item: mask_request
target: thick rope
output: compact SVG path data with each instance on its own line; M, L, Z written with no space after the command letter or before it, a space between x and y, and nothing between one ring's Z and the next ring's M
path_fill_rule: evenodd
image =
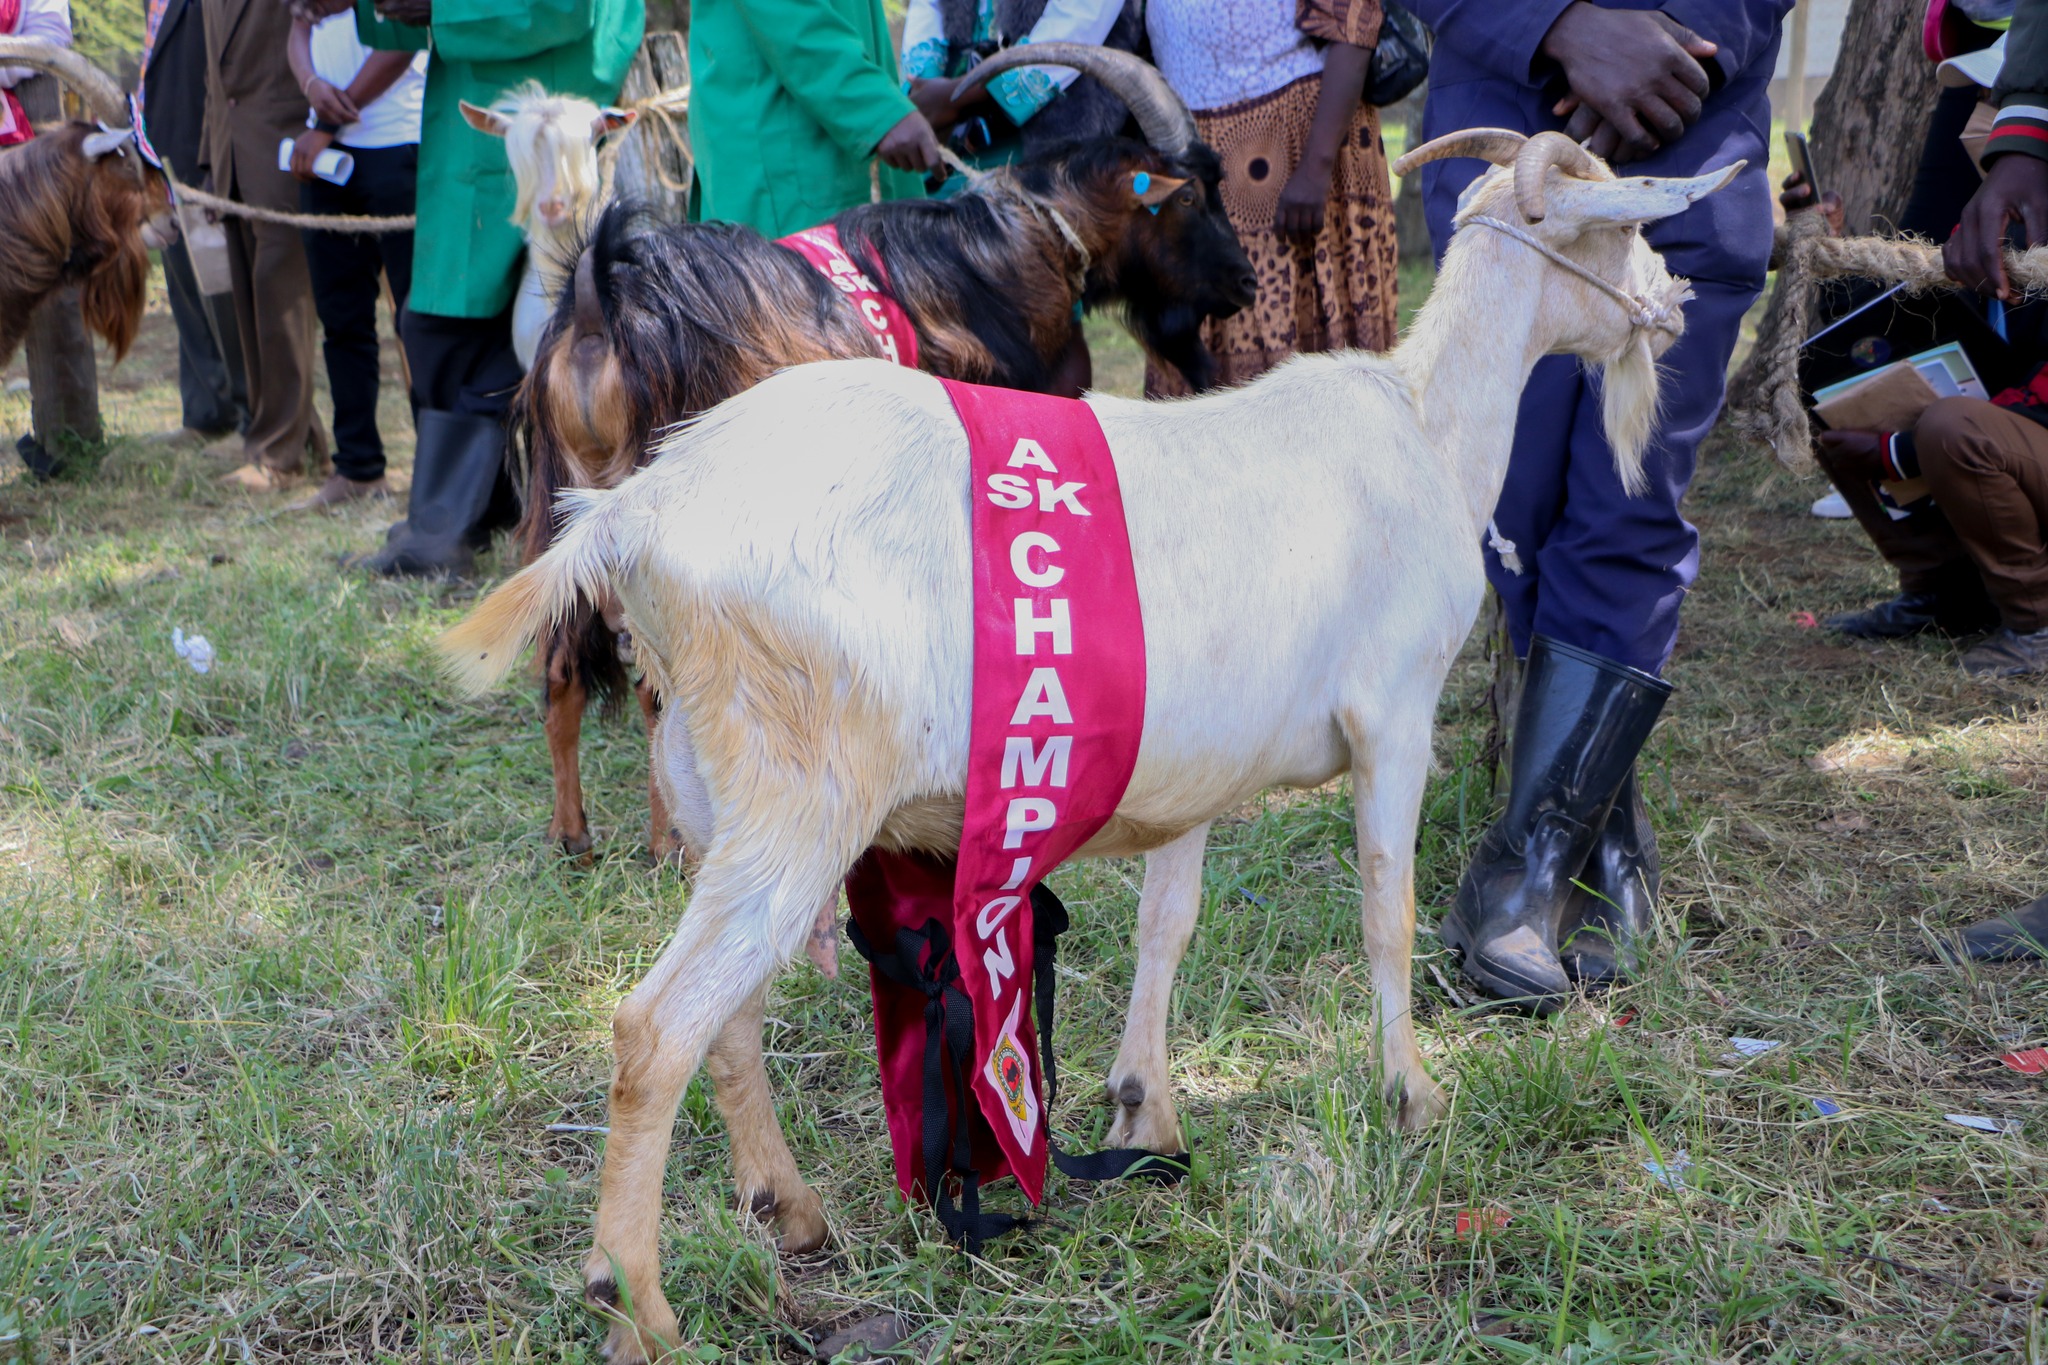
M1783 465L1801 472L1812 469L1811 429L1798 378L1799 354L1811 326L1813 282L1827 278L1860 277L1903 286L1910 295L1960 287L1946 275L1939 246L1919 238L1829 238L1819 212L1792 214L1780 228L1775 255L1784 302L1779 328L1768 353L1758 358L1757 369L1764 380L1752 394L1729 406L1728 423L1741 436L1768 445ZM2005 255L2008 281L2024 295L2048 294L2048 245Z
M676 153L684 167L692 166L693 158L687 132L687 117L690 89L687 85L633 101L625 107L639 111L641 116L629 134L639 133L648 144L641 159L664 190L672 194L686 194L692 189L687 179L679 183L668 174L662 155L663 145ZM620 139L608 148L609 157L614 161L625 140Z
M169 180L175 201L193 204L223 215L247 218L305 230L372 234L415 230L417 220L415 216L373 216L294 213L268 209L227 199L183 184L164 166L164 173Z

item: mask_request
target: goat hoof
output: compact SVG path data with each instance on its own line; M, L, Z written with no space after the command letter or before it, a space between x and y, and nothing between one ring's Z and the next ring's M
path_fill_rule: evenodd
M619 1287L612 1278L606 1276L585 1283L585 1304L612 1323L602 1353L610 1365L641 1365L664 1356L675 1348L678 1337L676 1320L666 1304L657 1299L652 1305L634 1304L639 1322L628 1316Z
M1447 1105L1443 1090L1434 1081L1424 1077L1418 1081L1404 1078L1388 1091L1387 1103L1395 1125L1401 1131L1418 1132L1426 1128L1445 1113Z
M798 1193L773 1200L773 1209L780 1234L778 1244L781 1251L788 1254L804 1254L818 1250L827 1240L827 1228L821 1198L807 1186L801 1186Z
M573 834L565 834L551 830L549 837L560 848L564 855L573 858L583 858L590 854L594 842L588 830L584 829Z

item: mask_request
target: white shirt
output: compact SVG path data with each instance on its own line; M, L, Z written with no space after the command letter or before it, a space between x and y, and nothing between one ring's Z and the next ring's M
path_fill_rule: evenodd
M1155 62L1171 87L1192 110L1214 110L1269 94L1294 81L1322 71L1323 55L1297 25L1297 0L1149 0L1145 17Z
M19 19L10 36L44 40L60 47L72 47L73 37L68 0L22 0ZM40 73L30 68L0 67L0 89L11 89L20 82Z
M355 148L382 148L419 142L427 52L417 52L411 64L383 94L362 109L359 121L343 126L335 136L336 143ZM359 41L354 10L344 10L314 24L309 41L314 74L345 91L371 53ZM318 121L317 113L309 111L308 128ZM275 3L279 0L252 0L256 3Z

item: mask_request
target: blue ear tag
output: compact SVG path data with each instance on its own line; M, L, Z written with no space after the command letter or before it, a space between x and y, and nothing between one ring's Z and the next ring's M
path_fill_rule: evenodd
M1133 174L1132 187L1135 195L1142 197L1149 189L1151 178L1148 172L1140 171ZM1155 216L1159 213L1159 205L1147 205L1148 211Z

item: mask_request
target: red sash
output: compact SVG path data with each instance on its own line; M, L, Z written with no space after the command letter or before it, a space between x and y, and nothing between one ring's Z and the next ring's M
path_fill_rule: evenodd
M23 108L11 90L0 91L0 148L24 143L33 137L33 130ZM0 35L14 35L21 18L21 0L0 0Z
M917 368L918 350L916 335L905 310L886 292L888 282L885 276L879 285L860 269L844 249L835 225L827 223L778 240L777 244L798 252L848 298L876 338L883 357L910 368Z
M871 851L847 880L858 944L902 954L894 977L878 963L871 972L885 1107L900 1185L907 1196L923 1185L934 1116L926 1112L942 1072L945 1103L954 1110L963 1076L987 1125L965 1125L971 1166L948 1153L947 1167L986 1182L1011 1173L1034 1204L1041 1199L1049 1145L1032 1004L1036 947L1032 892L1042 878L1104 826L1121 799L1135 765L1144 718L1145 662L1142 617L1114 462L1092 410L1082 402L942 380L968 432L971 456L974 613L973 696L964 826L957 863ZM953 1013L941 985L971 1002L971 1042ZM904 938L937 926L948 952ZM930 982L906 982L903 960L923 969ZM940 1030L951 1068L935 1065Z

